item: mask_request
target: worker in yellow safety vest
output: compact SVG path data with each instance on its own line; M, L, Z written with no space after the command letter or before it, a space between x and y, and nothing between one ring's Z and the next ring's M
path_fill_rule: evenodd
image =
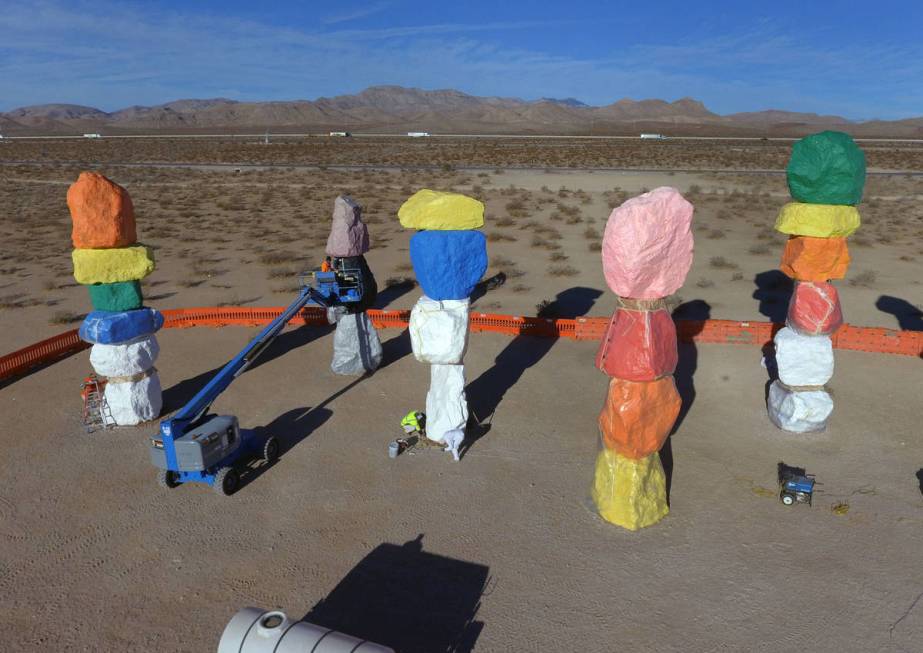
M414 432L425 433L425 414L417 411L410 411L401 421L401 425L405 432L409 434Z

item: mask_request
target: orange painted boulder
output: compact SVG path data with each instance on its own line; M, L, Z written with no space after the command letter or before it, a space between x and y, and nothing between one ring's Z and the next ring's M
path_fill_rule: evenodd
M823 238L803 236L793 236L787 241L780 266L781 270L790 277L799 281L825 282L831 279L840 279L845 277L850 260L846 238Z
M843 323L843 319L841 307L836 289L832 284L824 282L796 282L787 317L787 325L800 334L813 336L833 334Z
M615 378L610 381L608 394L598 421L604 446L627 458L640 459L659 451L669 434L679 413L681 400L672 375L650 382L633 382Z
M677 336L674 322L666 308L650 311L638 311L619 308L612 316L596 357L596 367L609 376L631 381L651 381L674 372L678 361Z
M67 193L67 202L72 218L72 240L75 248L84 249L102 249L123 247L137 242L133 204L127 190L98 173L90 172L82 172L75 183L70 186Z

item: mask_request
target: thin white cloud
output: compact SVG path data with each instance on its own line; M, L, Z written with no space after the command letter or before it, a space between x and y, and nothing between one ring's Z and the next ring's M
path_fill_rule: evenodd
M379 13L393 5L389 2L380 2L373 4L347 11L328 15L321 18L321 22L328 25L353 21Z

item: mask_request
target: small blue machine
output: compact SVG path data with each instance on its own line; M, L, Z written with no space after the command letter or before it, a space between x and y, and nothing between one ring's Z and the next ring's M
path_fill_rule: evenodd
M812 476L796 474L785 475L781 480L780 498L783 504L787 506L791 506L795 503L807 503L812 506L812 499L816 481Z
M294 301L211 379L195 396L172 417L161 421L159 436L151 439L150 455L153 465L159 469L158 481L162 486L172 488L182 483L197 482L213 486L220 494L230 495L239 487L240 477L237 464L247 458L260 458L271 464L279 457L281 445L275 436L261 436L257 431L239 428L237 416L208 414L208 409L218 396L263 353L291 319L309 302L325 307L359 302L363 295L363 284L360 270L335 269L328 271L314 271L301 275L302 290Z

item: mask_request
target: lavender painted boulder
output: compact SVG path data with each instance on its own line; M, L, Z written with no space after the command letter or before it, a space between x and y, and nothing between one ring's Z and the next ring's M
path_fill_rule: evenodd
M326 255L338 257L349 257L362 255L369 250L369 237L367 228L361 219L361 206L350 197L341 195L337 197L334 203L334 210L331 228L326 247Z
M692 264L694 244L691 226L693 207L675 188L661 187L630 199L612 211L606 226L602 249L604 274L609 287L619 296L643 299L654 299L671 295L682 286Z

